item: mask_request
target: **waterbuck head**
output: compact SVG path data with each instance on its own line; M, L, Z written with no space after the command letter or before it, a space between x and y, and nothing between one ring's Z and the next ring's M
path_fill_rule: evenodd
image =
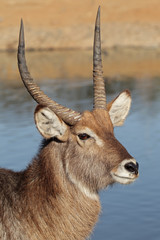
M91 193L96 193L101 189L115 182L126 184L133 182L138 176L138 164L134 159L114 136L114 127L122 125L129 111L131 103L131 97L129 91L125 90L120 94L111 102L107 104L106 100L105 87L103 76L101 54L100 23L100 8L98 10L95 27L93 54L93 75L94 97L93 110L80 113L65 107L52 100L41 91L32 78L27 67L25 57L24 30L22 20L21 23L18 52L18 63L20 74L26 88L38 105L35 111L35 122L39 131L45 139L50 139L59 144L59 148L61 152L61 145L65 145L66 143L62 161L66 175L71 182L77 185L81 188L86 189Z

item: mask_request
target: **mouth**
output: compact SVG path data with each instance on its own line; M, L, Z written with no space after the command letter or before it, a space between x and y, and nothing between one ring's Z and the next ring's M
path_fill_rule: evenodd
M117 182L123 184L129 184L135 181L138 176L128 177L124 176L120 176L114 173L111 173L112 176L116 183Z

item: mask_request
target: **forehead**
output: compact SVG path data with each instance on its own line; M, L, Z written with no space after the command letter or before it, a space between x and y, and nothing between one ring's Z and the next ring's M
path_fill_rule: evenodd
M85 111L82 115L82 119L76 124L75 128L78 130L80 130L86 127L89 128L99 135L100 133L100 135L105 132L113 133L113 126L111 121L110 118L108 111L103 109L96 109L91 112L87 111Z

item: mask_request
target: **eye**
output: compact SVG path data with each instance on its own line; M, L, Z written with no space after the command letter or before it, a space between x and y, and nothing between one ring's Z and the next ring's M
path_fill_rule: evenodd
M79 139L82 140L86 140L90 138L90 136L88 134L84 133L80 134L78 134Z

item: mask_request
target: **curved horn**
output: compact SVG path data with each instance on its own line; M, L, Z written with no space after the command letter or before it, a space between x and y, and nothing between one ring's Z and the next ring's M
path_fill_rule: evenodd
M19 36L18 55L17 53L19 71L23 82L28 91L32 97L37 103L42 105L47 106L51 109L61 118L68 124L70 125L74 125L75 123L81 119L81 114L78 112L76 112L71 109L65 107L59 104L51 99L46 95L45 95L43 91L41 91L34 81L29 72L26 64L25 53L25 49L24 32L23 21L21 20L20 32Z
M95 25L94 39L93 54L93 75L94 99L93 108L95 109L97 108L106 109L107 104L106 103L105 82L104 84L102 65L101 54L101 46L100 27L100 6L98 9Z

